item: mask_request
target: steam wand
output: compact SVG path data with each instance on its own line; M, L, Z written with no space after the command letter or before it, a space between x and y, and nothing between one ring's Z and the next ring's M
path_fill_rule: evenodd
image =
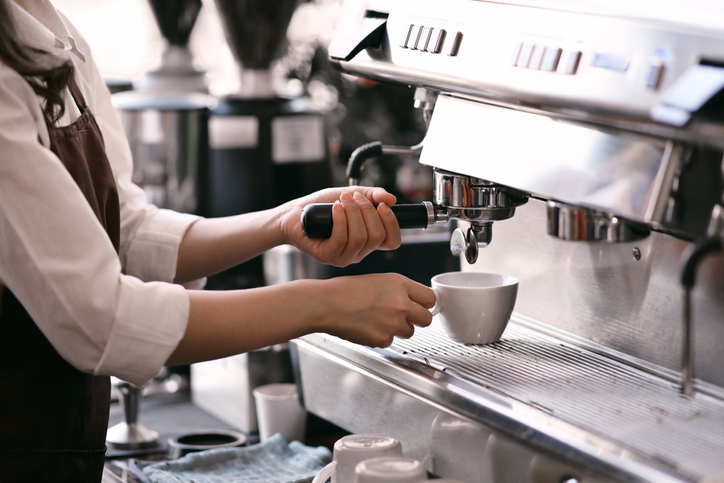
M682 369L679 382L681 394L691 397L694 393L694 366L693 343L693 327L691 293L695 284L696 272L699 263L707 254L724 250L724 207L716 205L713 213L712 220L707 237L698 242L685 253L681 278L681 282L684 288L684 340L682 358Z

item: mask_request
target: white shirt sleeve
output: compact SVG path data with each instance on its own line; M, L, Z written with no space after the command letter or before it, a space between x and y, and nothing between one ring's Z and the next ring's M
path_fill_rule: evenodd
M81 371L110 375L141 385L157 374L184 334L189 314L189 301L185 288L173 283L179 246L184 233L198 217L161 210L148 204L142 190L131 183L130 149L104 83L93 63L87 46L78 33L68 26L86 60L82 61L69 54L76 67L76 79L100 127L119 190L122 225L120 259L83 195L59 159L43 143L48 137L38 98L20 75L0 62L0 285L12 291L62 357Z

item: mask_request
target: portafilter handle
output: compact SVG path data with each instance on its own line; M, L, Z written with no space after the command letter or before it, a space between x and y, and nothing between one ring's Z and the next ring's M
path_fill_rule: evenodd
M404 204L391 206L391 210L396 217L401 229L426 228L437 222L448 222L447 216L436 212L432 203L427 201L417 204ZM303 210L301 217L302 228L305 235L311 238L327 238L331 236L333 224L332 211L333 204L329 203L307 205Z

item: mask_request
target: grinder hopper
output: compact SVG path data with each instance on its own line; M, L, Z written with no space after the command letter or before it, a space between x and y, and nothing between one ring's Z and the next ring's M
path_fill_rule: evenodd
M204 92L208 91L204 72L195 69L193 65L193 57L188 45L190 36L202 7L202 0L149 0L154 17L161 33L168 43L162 57L161 67L147 73L145 77L136 82L136 88L142 90L155 90L161 92L176 91L189 92Z
M299 0L215 0L230 49L241 68L241 97L275 97L271 75L271 64L285 52L287 45L287 28L297 7L302 2Z

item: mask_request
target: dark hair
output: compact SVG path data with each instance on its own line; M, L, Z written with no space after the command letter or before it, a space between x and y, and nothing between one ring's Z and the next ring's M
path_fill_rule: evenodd
M8 2L13 0L0 0L0 59L24 77L38 95L45 99L43 113L47 122L53 123L63 116L65 108L61 94L67 85L73 73L73 65L69 60L58 65L53 65L53 60L49 53L37 51L21 44L18 38Z

